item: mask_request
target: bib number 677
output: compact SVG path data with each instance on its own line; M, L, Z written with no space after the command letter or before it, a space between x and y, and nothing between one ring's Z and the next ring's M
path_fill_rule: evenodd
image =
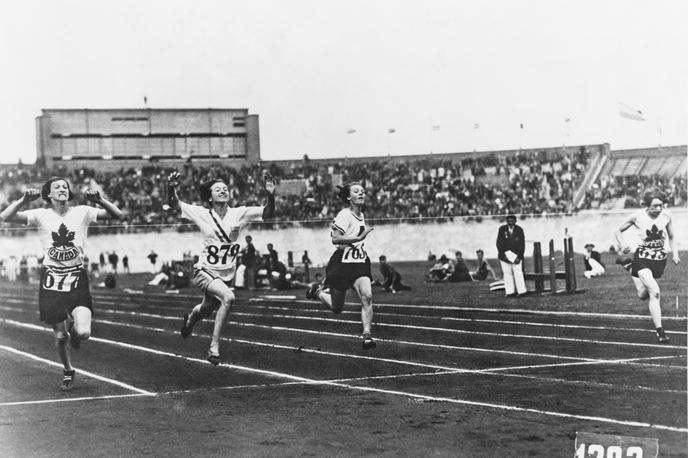
M47 272L45 276L43 287L47 290L62 292L72 291L78 285L79 274L78 272L74 272L63 274L58 274L50 272Z

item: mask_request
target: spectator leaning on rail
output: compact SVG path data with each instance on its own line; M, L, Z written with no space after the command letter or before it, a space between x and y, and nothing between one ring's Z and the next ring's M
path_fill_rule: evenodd
M527 291L524 278L523 269L523 263L525 248L525 237L523 229L515 223L517 219L515 215L509 214L506 218L507 224L500 226L496 243L499 258L504 277L505 293L507 297L520 296L525 295Z

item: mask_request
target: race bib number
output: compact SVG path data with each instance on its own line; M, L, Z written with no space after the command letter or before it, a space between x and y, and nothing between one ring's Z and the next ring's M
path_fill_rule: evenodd
M59 292L69 292L73 290L77 287L80 274L80 271L65 273L58 273L48 270L44 276L43 287L44 290Z
M223 266L234 263L237 255L240 249L240 244L224 244L219 246L215 245L208 245L206 248L206 260L207 264L214 266L216 265Z
M363 246L363 243L354 245L345 246L342 257L342 263L364 263L367 258L367 254Z

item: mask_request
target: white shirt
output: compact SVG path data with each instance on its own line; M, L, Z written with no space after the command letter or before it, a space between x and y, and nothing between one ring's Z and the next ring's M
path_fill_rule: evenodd
M649 216L645 210L640 210L634 214L634 223L638 231L638 235L640 241L637 248L637 255L641 258L656 260L662 260L667 258L667 237L666 226L671 220L671 216L665 209L654 219Z
M246 224L255 221L262 221L263 206L229 208L223 219L212 209L206 207L180 202L181 212L182 217L193 221L200 229L204 239L203 250L196 267L210 270L224 281L229 281L235 276L236 258L240 250L240 245L236 241L240 239Z
M51 208L44 208L22 211L27 218L27 224L39 226L41 230L41 240L44 251L43 266L61 268L82 266L83 262L85 241L87 236L87 229L89 224L96 221L99 210L93 207L82 205L69 207L63 217Z
M337 233L341 234L347 237L354 237L360 235L365 229L365 222L363 213L358 216L352 212L348 207L339 212L332 223L331 236L333 236ZM348 244L336 244L337 249L345 250L342 256L342 263L364 263L368 256L364 248L364 241Z

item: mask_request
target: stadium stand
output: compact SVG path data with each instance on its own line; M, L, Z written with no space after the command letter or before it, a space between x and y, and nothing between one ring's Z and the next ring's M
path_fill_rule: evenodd
M183 201L198 202L197 184L215 176L225 178L230 185L234 204L262 203L261 182L264 171L268 171L278 179L279 220L311 225L330 221L340 207L334 192L335 186L353 179L362 181L369 195L366 216L377 224L404 219L415 222L430 218L445 219L460 216L478 220L485 216L510 213L533 214L572 212L577 210L637 205L637 197L647 185L657 185L671 191L674 205L685 205L686 199L685 147L670 148L659 154L654 150L636 150L609 152L607 144L564 149L560 148L466 154L349 159L283 161L248 164L240 166L195 164L188 160L177 167L184 179L178 193ZM169 225L180 231L191 230L165 209L166 176L174 168L155 164L111 171L80 167L69 169L63 164L52 168L27 166L8 166L0 169L0 208L19 197L26 186L39 186L51 175L62 175L70 179L78 194L87 187L99 189L125 211L128 219L121 228L91 228L92 233L155 231ZM2 233L21 234L22 230L7 231L5 225ZM582 196L581 204L576 205L577 196ZM33 206L43 205L39 200Z

